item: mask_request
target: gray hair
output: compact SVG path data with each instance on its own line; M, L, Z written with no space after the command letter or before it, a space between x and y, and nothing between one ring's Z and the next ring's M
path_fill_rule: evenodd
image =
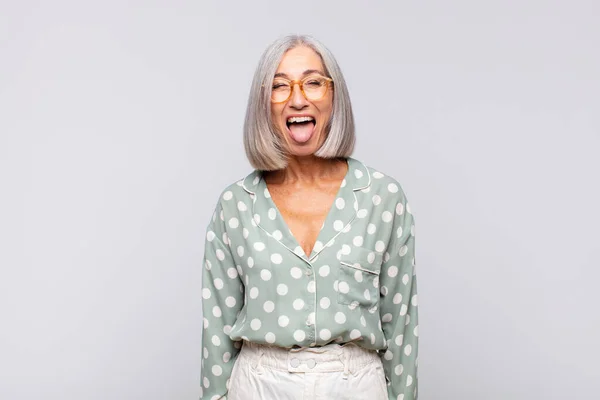
M321 43L313 37L305 35L290 35L281 38L272 43L265 51L262 56L255 72L249 96L244 127L244 146L248 159L254 168L265 171L282 169L287 166L287 157L284 144L275 130L271 118L271 91L273 78L284 54L291 49L301 46L309 47L321 57L326 73L333 80L334 94L331 118L326 125L327 137L324 143L314 154L319 157L328 158L349 157L353 152L355 141L355 126L351 103L347 86L340 68L332 53Z

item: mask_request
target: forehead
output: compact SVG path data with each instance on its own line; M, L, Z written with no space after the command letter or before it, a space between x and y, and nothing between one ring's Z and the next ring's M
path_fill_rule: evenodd
M304 46L300 46L287 51L284 55L277 69L276 73L283 73L294 79L296 78L300 78L305 70L317 70L324 73L324 67L320 56L312 49Z

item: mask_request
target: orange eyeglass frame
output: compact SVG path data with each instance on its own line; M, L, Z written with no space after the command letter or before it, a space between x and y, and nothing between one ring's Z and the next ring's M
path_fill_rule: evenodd
M311 100L307 98L306 94L303 87L305 81L315 77L313 74L312 76L308 76L300 80L290 80L283 78L277 78L289 82L290 87L290 91L289 95L285 100L279 101L273 101L272 96L272 91L271 94L271 102L277 104L286 102L292 97L295 85L298 85L300 89L302 94L306 100L311 101ZM323 94L319 99L313 99L314 101L319 100L324 97L328 90L332 85L334 79L320 75L317 76L321 79L324 79L327 83L327 87L325 92ZM261 85L264 87L266 85Z

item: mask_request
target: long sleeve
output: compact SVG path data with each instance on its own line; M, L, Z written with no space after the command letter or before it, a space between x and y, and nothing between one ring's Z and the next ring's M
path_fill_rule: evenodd
M388 384L388 398L395 400L416 400L418 396L417 388L418 384L417 372L418 356L418 324L417 287L415 271L415 252L414 219L403 195L401 200L397 203L393 231L381 271L380 278L381 291L380 304L380 312L382 327L387 344L387 350L380 352Z
M200 400L211 400L224 399L227 393L228 381L241 344L230 339L230 332L239 311L243 307L244 295L244 287L239 275L230 249L228 245L229 241L226 231L222 207L219 203L206 232L205 250L202 280L202 295L203 323L201 377L201 391Z

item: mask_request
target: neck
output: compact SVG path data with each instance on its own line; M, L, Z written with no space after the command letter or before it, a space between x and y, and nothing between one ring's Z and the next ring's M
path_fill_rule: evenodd
M272 183L282 184L285 183L312 183L316 181L336 179L345 176L347 169L347 164L345 159L324 159L311 155L309 156L291 156L288 161L286 168L276 171L272 171L268 173L268 180Z

